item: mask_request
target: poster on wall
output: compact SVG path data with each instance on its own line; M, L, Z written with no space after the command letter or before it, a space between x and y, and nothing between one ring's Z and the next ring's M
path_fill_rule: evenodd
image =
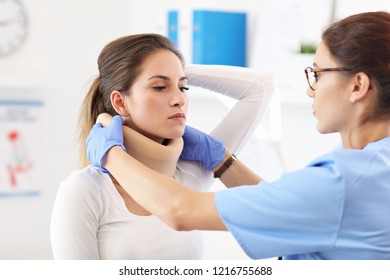
M41 137L43 116L44 102L39 99L16 99L2 98L0 95L0 199L9 197L24 196L30 197L40 195L41 191L39 173L38 171L44 144Z

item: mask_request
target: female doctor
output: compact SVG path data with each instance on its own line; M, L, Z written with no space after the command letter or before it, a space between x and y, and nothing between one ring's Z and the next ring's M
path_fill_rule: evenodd
M313 114L318 119L317 128L320 133L339 133L342 141L342 148L318 158L301 170L285 174L275 182L266 182L249 170L227 148L224 156L218 159L219 164L210 170L228 187L237 187L212 193L198 192L185 187L177 181L150 170L123 151L122 119L117 115L109 127L103 128L98 124L94 126L87 140L88 157L93 165L106 168L139 203L174 229L184 231L197 229L216 230L229 230L248 255L255 259L281 256L285 259L390 259L390 222L388 217L390 210L390 14L386 12L370 12L351 16L332 24L324 31L314 59L313 66L305 69L309 87L307 93L313 100ZM185 147L181 155L181 159L201 161L207 168L212 160L216 160L215 154L223 145L220 141L188 126L184 136Z

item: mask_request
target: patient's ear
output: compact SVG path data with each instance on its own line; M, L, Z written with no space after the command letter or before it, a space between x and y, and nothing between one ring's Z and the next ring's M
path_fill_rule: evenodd
M113 107L117 113L123 117L129 116L128 115L128 113L127 108L125 102L125 96L119 91L113 91L111 94L111 102Z

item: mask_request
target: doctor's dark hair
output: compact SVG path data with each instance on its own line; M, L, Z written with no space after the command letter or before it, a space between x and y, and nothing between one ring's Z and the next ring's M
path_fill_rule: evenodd
M351 71L345 71L346 75L352 75L361 72L366 73L377 92L376 102L372 107L369 113L362 122L384 118L389 118L390 114L390 13L384 12L367 12L350 16L332 24L323 32L322 39L324 43L329 49L333 57L339 62L341 67L352 69Z
M157 51L162 50L167 50L175 54L180 60L184 67L184 60L181 54L175 48L172 42L165 36L158 34L137 34L119 38L111 42L103 48L97 60L99 75L93 82L86 96L82 105L79 120L80 162L81 167L87 166L88 162L86 152L85 141L99 114L106 113L113 115L117 114L111 103L111 92L118 91L128 96L129 91L138 75L140 74L142 65L145 59Z

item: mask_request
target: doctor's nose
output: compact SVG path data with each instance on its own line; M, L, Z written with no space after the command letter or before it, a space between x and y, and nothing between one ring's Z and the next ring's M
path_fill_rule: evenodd
M307 92L306 90L307 95L311 98L314 98L315 91L309 87L308 86Z

